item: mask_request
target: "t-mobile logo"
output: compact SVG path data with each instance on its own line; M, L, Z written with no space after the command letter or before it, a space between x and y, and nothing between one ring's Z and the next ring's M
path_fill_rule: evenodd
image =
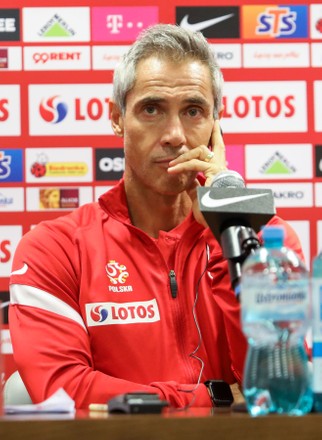
M106 20L106 27L111 30L110 31L111 34L116 34L120 33L120 30L119 29L123 27L123 16L121 15L107 15Z

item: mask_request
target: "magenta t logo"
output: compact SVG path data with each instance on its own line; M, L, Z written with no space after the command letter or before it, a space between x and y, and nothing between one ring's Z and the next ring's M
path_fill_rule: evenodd
M159 22L158 15L158 7L93 7L91 20L92 22L92 41L96 42L101 41L111 42L120 41L134 41L142 30Z

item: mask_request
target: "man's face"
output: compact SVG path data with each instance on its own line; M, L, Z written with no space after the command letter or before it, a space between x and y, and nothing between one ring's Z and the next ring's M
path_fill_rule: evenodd
M188 60L181 63L175 63L162 59L152 57L140 62L137 68L137 77L134 88L127 94L125 115L120 117L124 138L125 164L125 179L131 179L131 184L137 185L143 189L149 188L161 194L178 194L191 185L196 176L195 172L183 173L176 175L171 175L167 173L169 162L179 155L202 144L208 145L214 122L213 116L214 102L211 79L209 69L198 61Z

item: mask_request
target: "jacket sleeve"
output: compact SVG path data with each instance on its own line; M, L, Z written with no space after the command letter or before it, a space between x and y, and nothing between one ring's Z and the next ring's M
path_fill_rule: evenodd
M10 280L10 290L11 302L9 312L9 323L15 362L33 402L41 402L61 387L74 399L77 408L88 408L89 403L105 403L115 395L134 391L157 392L161 398L167 400L173 407L184 407L190 404L197 406L210 406L211 404L206 387L202 384L195 389L195 385L184 385L174 382L156 382L149 384L135 383L111 376L95 369L92 356L89 335L81 314L78 295L78 280L80 269L78 253L72 240L74 225L70 225L62 219L59 228L54 228L49 224L40 225L25 235L18 246L14 257L13 270Z
M34 402L39 402L47 398L61 386L75 400L76 408L88 408L89 403L105 403L115 395L130 392L140 391L157 393L163 399L167 400L172 407L185 407L191 403L195 406L210 406L211 404L206 388L202 383L196 390L194 385L182 385L175 382L156 382L146 385L135 383L119 378L112 377L94 369L88 335L84 327L73 319L65 318L60 315L32 306L19 305L15 302L17 286L11 285L12 304L10 306L10 329L14 351L14 358L21 376L31 397ZM30 286L19 285L19 295L29 295Z
M293 250L298 255L300 259L304 262L304 256L302 246L299 238L297 234L288 222L284 220L277 216L274 216L270 221L268 224L271 225L280 225L284 227L285 231L285 240L284 242L285 246Z

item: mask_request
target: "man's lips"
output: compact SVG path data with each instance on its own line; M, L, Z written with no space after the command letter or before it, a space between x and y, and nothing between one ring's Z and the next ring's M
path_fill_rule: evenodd
M162 164L168 164L173 160L174 160L179 156L171 156L173 157L159 158L154 160L155 163Z

